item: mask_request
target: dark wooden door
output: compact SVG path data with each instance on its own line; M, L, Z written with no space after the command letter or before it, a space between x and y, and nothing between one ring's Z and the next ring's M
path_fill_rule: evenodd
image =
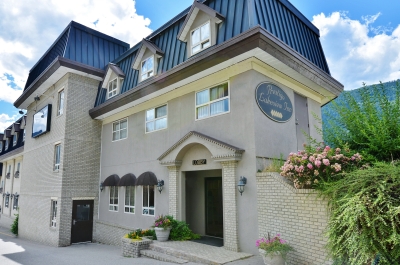
M90 242L92 241L93 225L93 210L94 200L74 200L73 203L72 218L71 239L71 243Z
M206 235L211 236L223 238L223 207L222 184L222 177L215 177L211 178L205 178L205 194L206 200L205 204L206 214Z
M296 93L294 93L295 105L295 115L297 142L297 146L298 150L304 150L303 144L308 144L308 139L305 134L309 135L309 124L308 107L307 98L304 97Z

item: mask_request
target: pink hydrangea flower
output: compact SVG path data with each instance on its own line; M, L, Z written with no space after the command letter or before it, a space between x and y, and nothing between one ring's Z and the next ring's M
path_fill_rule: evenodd
M320 160L316 160L315 162L315 166L319 168L321 165L321 161Z
M327 159L323 159L323 164L327 166L331 165L330 164L329 160Z
M313 167L311 163L308 163L307 167L311 170L312 168L313 170Z

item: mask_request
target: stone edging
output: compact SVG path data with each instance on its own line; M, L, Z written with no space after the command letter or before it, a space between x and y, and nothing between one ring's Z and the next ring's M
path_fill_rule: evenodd
M260 173L256 173L256 177L258 178L265 177L271 177L275 180L279 182L293 193L304 194L314 194L317 192L313 189L296 189L290 181L280 175L276 172L262 172Z

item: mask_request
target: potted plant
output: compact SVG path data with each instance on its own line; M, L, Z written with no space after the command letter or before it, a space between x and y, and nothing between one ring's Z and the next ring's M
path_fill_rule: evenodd
M166 241L168 240L171 228L171 221L168 216L160 215L160 216L156 218L155 222L153 227L154 227L156 235L158 241Z
M256 241L256 245L266 265L285 265L286 256L288 252L294 249L284 240L280 238L280 234L275 235L271 240L269 232L268 237L259 239Z

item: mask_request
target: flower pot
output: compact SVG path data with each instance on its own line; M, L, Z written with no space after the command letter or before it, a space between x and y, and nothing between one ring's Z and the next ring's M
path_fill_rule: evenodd
M155 227L155 231L157 239L157 241L162 241L160 242L166 241L168 240L171 228L172 227L165 228L161 228Z
M262 249L259 249L260 254L263 258L264 262L265 265L285 265L285 261L282 256L283 255L277 254L272 255L274 256L268 256L266 255L266 251Z

